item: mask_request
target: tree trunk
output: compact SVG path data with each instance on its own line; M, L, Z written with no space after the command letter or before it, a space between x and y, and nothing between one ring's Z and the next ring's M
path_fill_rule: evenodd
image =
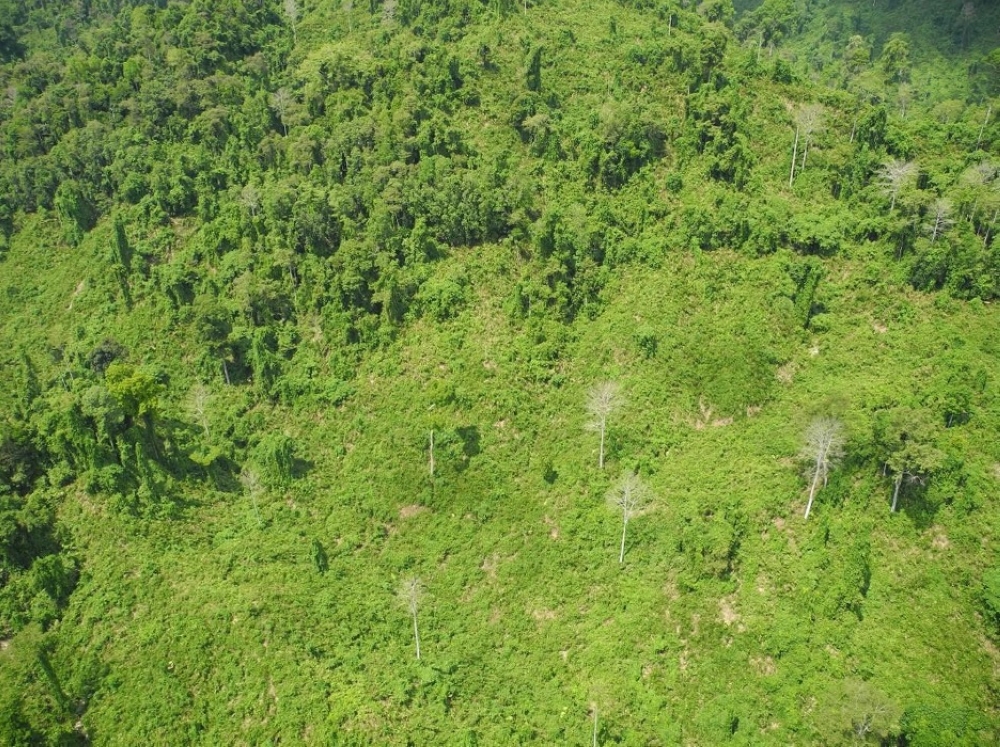
M992 106L989 104L986 116L979 132L976 146L978 150L981 144L983 135L986 127L990 118L992 110Z
M793 183L795 172L797 153L797 147L799 135L799 128L796 126L795 137L793 144L793 152L789 182L789 188L791 188Z
M420 661L421 655L419 634L417 620L417 615L414 611L413 618L413 622L415 641L416 655L416 659Z
M230 376L225 358L222 358L222 366L225 380L227 385L231 385L231 381Z
M620 554L619 560L620 564L623 564L624 559L626 536L627 525L628 521L627 514L627 508L623 512L623 529L621 541Z
M599 469L603 470L604 466L604 448L605 442L606 420L603 416L601 420L600 433L599 465Z
M898 498L903 477L903 473L904 472L900 471L896 478L892 504L891 508L891 512L896 512L898 503Z
M821 472L820 467L819 459L817 459L814 475L810 489L809 497L804 515L804 519L808 519L816 490Z
M432 429L430 432L429 463L430 476L433 479L435 471L434 446L434 432Z

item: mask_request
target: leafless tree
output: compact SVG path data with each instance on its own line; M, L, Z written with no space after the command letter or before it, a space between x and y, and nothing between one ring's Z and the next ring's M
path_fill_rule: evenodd
M211 392L204 384L198 383L192 389L188 398L188 407L190 412L201 426L206 437L210 435L209 425L207 415L209 405L211 398Z
M599 432L600 436L599 465L600 470L604 468L605 440L608 416L621 405L620 389L617 383L611 381L607 381L598 384L591 388L588 398L587 407L588 414L592 417L586 426L588 430Z
M352 30L352 15L354 8L354 4L353 0L344 0L342 4L342 10L347 16L349 31L350 33Z
M417 577L412 577L404 579L400 586L398 594L401 601L406 607L412 617L416 652L416 659L420 660L421 656L420 641L418 625L418 609L425 592L425 588L423 582Z
M791 160L791 164L789 182L789 188L791 188L793 184L797 162L797 153L800 134L800 127L797 123L793 143L793 151Z
M796 119L797 125L801 132L801 137L803 141L803 150L802 159L800 170L804 170L809 149L812 143L813 136L823 130L823 107L818 104L809 104L801 108L798 113Z
M259 497L264 488L259 475L257 471L248 467L243 470L240 475L240 481L251 500L257 522L259 527L263 527L263 522L259 507Z
M297 0L284 0L284 12L288 19L293 32L293 42L297 44L297 31L296 27L300 17L299 8Z
M896 200L903 187L916 175L917 169L916 163L912 161L902 161L898 159L892 159L882 164L879 173L879 178L884 193L891 197L890 213L894 208Z
M906 118L908 106L912 102L913 96L912 86L907 83L902 83L899 85L897 99L899 106L901 118L905 119Z
M383 0L383 10L382 19L384 24L390 25L394 22L399 0Z
M241 190L239 198L239 203L250 212L251 217L256 217L258 211L260 207L261 199L261 194L259 189L251 183L247 183Z
M811 422L805 433L805 443L800 456L810 464L811 482L809 496L804 516L807 520L810 513L814 498L821 481L826 485L830 471L836 467L843 456L844 437L842 423L834 417L818 417Z
M939 236L951 227L954 223L951 217L952 211L952 205L949 199L943 198L938 198L931 204L929 212L929 219L926 228L931 237L931 243L934 243Z
M294 98L290 91L286 88L282 87L272 94L271 99L271 103L272 107L278 115L282 125L285 136L288 134L287 122L286 118L290 108L294 102Z
M983 136L985 129L989 122L992 112L992 104L988 105L986 114L977 139L977 150L981 145Z
M627 527L631 518L644 510L648 505L650 500L649 493L645 485L637 474L630 472L625 472L607 493L607 501L611 508L621 512L623 525L621 539L619 560L620 564L624 562L625 547Z

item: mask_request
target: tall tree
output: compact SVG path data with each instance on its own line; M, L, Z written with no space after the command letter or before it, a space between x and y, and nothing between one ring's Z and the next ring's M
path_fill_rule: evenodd
M884 193L891 197L890 212L894 210L897 198L903 188L910 182L917 172L917 166L915 162L892 159L882 164L879 170L879 179Z
M805 442L801 455L810 465L810 472L812 476L808 501L803 517L808 519L816 492L821 482L826 485L830 471L836 467L843 455L844 438L842 424L838 419L831 417L818 417L811 422L805 433Z
M934 243L938 237L952 226L955 223L951 217L952 211L952 206L951 201L946 198L938 198L930 206L926 228L931 237L931 243Z
M904 82L909 74L910 63L909 56L909 42L905 33L894 33L890 37L883 48L880 61L889 82Z
M891 505L891 513L897 510L904 485L922 485L944 464L945 456L935 445L937 429L925 411L904 406L876 414L874 438L882 466L882 473L893 475L893 489Z
M258 527L263 527L263 522L259 507L259 497L264 489L259 473L254 468L245 468L240 475L240 481L245 489L251 501Z
M412 618L415 641L415 647L416 659L420 660L421 656L421 652L418 622L418 609L425 592L425 588L423 582L417 577L411 577L402 581L398 594L400 599L408 610Z
M612 509L621 512L622 518L622 533L620 547L619 563L623 564L624 560L627 526L632 517L644 510L650 502L650 498L648 490L639 476L631 471L622 475L609 491L607 495L607 500Z
M286 16L293 32L293 43L297 45L297 25L300 17L298 4L297 0L284 0L283 7Z
M605 443L606 437L607 421L612 412L620 406L621 402L618 383L607 381L593 386L588 395L587 410L591 417L586 426L588 430L599 432L600 436L599 463L599 468L604 469Z
M188 410L202 428L205 437L210 436L210 431L208 417L208 411L210 406L211 392L204 384L199 382L193 387L189 393L187 403Z
M271 105L277 114L282 125L284 135L288 136L288 131L287 116L295 100L293 95L287 88L283 87L273 93L271 97Z
M810 104L801 108L796 117L797 124L801 131L801 136L803 143L803 150L800 171L804 170L809 149L812 143L813 137L823 129L823 107L819 104Z

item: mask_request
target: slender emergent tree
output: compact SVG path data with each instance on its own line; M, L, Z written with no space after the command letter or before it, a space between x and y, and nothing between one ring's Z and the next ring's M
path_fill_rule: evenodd
M605 440L608 416L621 405L618 383L607 381L598 384L591 388L588 398L587 410L592 419L587 424L587 430L599 432L600 436L599 463L599 468L604 469Z
M926 230L930 235L932 243L953 225L955 221L951 218L952 210L952 203L946 198L938 198L930 206L928 212L928 219Z
M808 519L816 492L821 481L825 487L830 471L836 467L843 455L844 438L842 424L834 417L819 417L812 421L806 431L802 457L809 462L812 477L807 505L805 509L804 518Z
M284 0L284 11L293 32L293 44L297 44L297 31L296 27L299 20L299 8L297 0Z
M190 392L188 398L188 407L191 414L197 421L202 428L205 436L208 437L210 433L208 417L208 412L210 405L211 393L207 387L201 383L197 383Z
M649 502L649 494L645 485L637 474L630 472L625 472L607 493L607 500L612 509L621 512L623 522L619 560L621 565L624 561L627 526L631 518L645 509Z
M240 473L240 481L244 487L251 501L258 527L263 527L263 522L259 507L259 502L258 498L263 491L264 487L259 474L255 469L248 467Z
M802 107L796 116L796 124L801 133L801 138L803 142L803 150L800 171L805 169L807 156L814 136L823 129L823 107L818 104L810 104Z
M879 171L879 178L884 193L890 196L890 213L894 210L896 200L901 190L915 175L917 171L917 166L915 162L896 159L891 159L882 165Z
M410 613L412 617L415 641L416 659L420 660L421 656L420 641L418 625L418 608L424 594L424 586L421 580L417 577L411 577L402 581L399 591L399 597Z
M281 87L271 95L271 105L277 114L282 125L284 135L287 137L288 131L287 116L294 102L294 96L287 88Z
M789 182L789 188L791 188L793 184L797 161L797 154L800 131L800 127L797 122L793 144L793 151L791 160L791 164Z
M433 480L435 472L434 443L434 432L432 429L429 433L429 468L430 476Z
M240 205L249 211L251 218L255 218L260 207L262 195L259 189L251 183L247 183L242 189L239 196L238 201Z

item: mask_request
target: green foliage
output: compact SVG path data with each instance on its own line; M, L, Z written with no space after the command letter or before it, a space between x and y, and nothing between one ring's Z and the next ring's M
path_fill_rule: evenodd
M986 720L981 713L967 708L943 706L939 704L928 703L909 708L905 711L900 722L902 731L908 744L914 747L944 747L944 745L960 745L964 747L973 747L991 739L992 735Z
M982 598L986 613L994 628L994 634L1000 635L1000 568L991 568L984 574L982 584Z
M295 455L294 441L286 434L270 433L263 436L253 448L251 454L251 459L265 485L273 489L288 487L293 476Z
M126 2L0 3L0 365L8 384L0 393L0 744L254 744L587 744L598 714L598 742L629 744L996 743L994 655L984 636L997 636L995 382L998 292L995 43L998 10L911 0L893 2L583 3ZM800 521L806 495L796 457L808 418L833 404L851 438L814 519ZM619 518L600 505L611 475L640 472L657 500L628 528L622 568ZM607 471L597 469L599 442L583 427L590 385L615 380L625 398L607 434ZM425 653L414 662L409 620L394 596L403 578L427 581L419 622ZM897 189L888 183L887 164L910 165Z

